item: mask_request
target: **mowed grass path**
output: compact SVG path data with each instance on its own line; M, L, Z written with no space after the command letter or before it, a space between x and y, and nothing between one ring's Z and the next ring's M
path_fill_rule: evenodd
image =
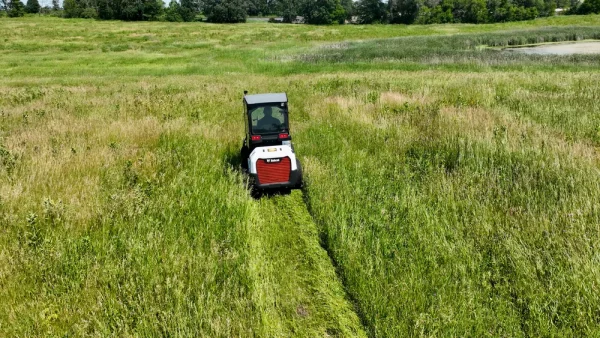
M46 18L0 19L0 226L0 332L5 335L348 336L577 336L598 334L600 214L599 144L600 140L598 58L531 57L505 58L503 54L477 53L464 41L499 41L510 34L527 38L552 25L551 34L567 36L578 27L587 35L600 25L600 16L554 18L505 25L375 26L321 27L261 24L229 25L105 22ZM235 166L242 130L241 91L288 91L293 135L308 181L306 191L259 200L251 199ZM402 41L432 46L431 50L404 47Z

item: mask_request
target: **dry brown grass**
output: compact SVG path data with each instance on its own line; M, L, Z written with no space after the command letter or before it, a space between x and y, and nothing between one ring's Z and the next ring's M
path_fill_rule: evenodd
M475 140L484 140L491 144L501 142L503 147L516 151L526 146L540 151L544 150L553 153L559 154L564 157L574 157L590 165L597 165L600 161L600 149L590 142L583 140L575 140L571 141L565 140L564 136L534 121L514 118L510 113L502 110L493 110L482 108L471 108L461 109L453 107L449 107L440 110L441 116L446 119L450 125L449 130L453 130L461 135L470 137Z

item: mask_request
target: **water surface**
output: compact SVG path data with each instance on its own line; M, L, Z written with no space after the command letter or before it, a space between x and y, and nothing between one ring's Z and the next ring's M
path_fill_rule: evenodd
M572 42L542 45L530 47L520 47L506 48L505 50L527 54L548 55L560 55L583 54L600 54L600 41L587 41L585 42Z

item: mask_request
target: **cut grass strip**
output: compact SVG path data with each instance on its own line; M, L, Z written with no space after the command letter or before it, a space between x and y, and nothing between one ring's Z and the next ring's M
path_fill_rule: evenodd
M307 211L300 191L295 191L289 196L275 196L255 201L249 230L251 253L250 265L256 281L255 299L262 313L262 336L289 336L306 337L327 336L364 337L366 333L362 330L359 320L345 296L344 289L337 277L325 250L319 245L319 234L316 227Z

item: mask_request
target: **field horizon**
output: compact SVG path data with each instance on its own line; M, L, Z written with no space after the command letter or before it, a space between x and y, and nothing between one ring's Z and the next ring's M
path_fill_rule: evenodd
M229 24L100 21L43 17L0 18L0 188L0 336L258 336L262 337L533 336L597 336L600 331L600 156L600 55L529 55L502 51L502 47L600 39L600 15L555 17L502 24L395 25L341 26L275 25L261 22ZM257 92L288 92L291 130L297 155L304 167L305 187L290 194L253 198L239 169L239 150L243 136L242 91Z

